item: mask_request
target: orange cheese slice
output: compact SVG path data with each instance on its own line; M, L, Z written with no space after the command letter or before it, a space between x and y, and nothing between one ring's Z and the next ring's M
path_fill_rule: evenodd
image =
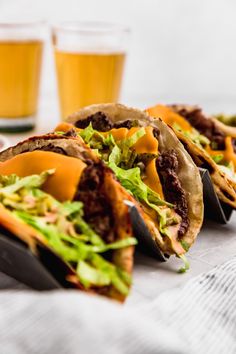
M101 131L101 134L105 135L103 136L108 136L110 134L112 135L115 140L115 141L119 141L124 139L128 136L129 130L126 128L120 128L116 129L111 129L110 131L102 133Z
M145 130L146 134L138 140L136 144L133 146L134 150L138 153L145 153L158 154L158 140L154 137L153 132L153 127L146 127ZM140 129L141 128L134 128L136 127L129 129L129 133L128 136L132 136L136 131Z
M44 171L51 169L55 169L55 173L47 178L48 179L43 186L43 190L49 193L60 201L73 200L78 186L81 175L86 166L86 164L79 159L58 154L53 152L43 151L35 151L31 152L28 152L17 155L10 159L4 162L0 162L0 175L6 175L15 174L21 177L28 176L34 174L39 174Z
M164 122L172 127L175 122L182 130L186 131L190 131L193 129L192 127L186 119L180 115L174 112L168 107L164 105L159 104L150 108L146 109L146 111L150 116L158 118L161 118Z
M159 194L162 199L164 198L161 184L158 173L157 174L156 163L156 159L152 159L147 165L145 171L145 175L146 175L143 181L146 185L154 191Z
M228 136L228 137L225 138L225 149L224 154L225 160L229 162L232 161L234 165L235 170L236 172L236 155L234 151L232 142L232 138Z
M71 124L66 122L62 122L61 124L60 122L54 130L56 132L65 132L65 133L72 129L78 130L77 129L76 127L75 129L75 126Z

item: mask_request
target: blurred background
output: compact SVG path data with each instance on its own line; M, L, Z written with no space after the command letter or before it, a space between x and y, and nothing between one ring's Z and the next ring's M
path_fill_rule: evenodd
M219 112L236 113L236 0L121 0L117 1L109 0L39 0L0 0L0 19L44 19L50 23L63 20L91 20L115 22L128 25L132 32L126 65L122 91L121 102L143 108L158 102L187 103L197 103L201 105L209 112ZM55 76L55 71L49 33L48 34L43 66L39 117L41 126L48 125L50 120L52 126L59 117Z

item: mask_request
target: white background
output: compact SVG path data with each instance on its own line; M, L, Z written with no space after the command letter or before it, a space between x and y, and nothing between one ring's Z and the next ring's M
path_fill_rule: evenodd
M131 27L132 33L121 100L125 103L143 107L160 102L185 102L202 104L206 110L215 112L219 111L236 112L236 0L96 0L0 0L0 19L16 18L21 19L42 18L50 22L61 20L100 20L111 21L126 24ZM48 43L45 53L40 105L40 119L45 121L48 117L48 101L50 97L50 116L58 117L55 81L52 53Z

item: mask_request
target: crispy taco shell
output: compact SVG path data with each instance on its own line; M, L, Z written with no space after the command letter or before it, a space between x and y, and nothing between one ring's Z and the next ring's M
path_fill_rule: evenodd
M77 196L81 194L84 198L88 200L86 193L91 197L91 193L89 182L86 192L80 190L80 186L83 176L90 177L96 172L101 180L98 192L94 198L94 204L99 204L99 200L96 199L99 193L103 196L104 208L108 208L113 221L112 229L114 242L132 236L132 228L128 210L128 206L124 204L124 200L128 200L133 201L133 199L119 183L110 169L105 166L89 148L85 146L81 139L62 136L55 134L40 136L30 138L0 153L0 174L4 168L4 164L10 160L30 152L33 154L39 151L41 155L47 159L47 151L81 160L87 166L82 173L78 187ZM38 240L43 243L43 236L27 225L22 225L20 229L18 220L12 219L6 210L0 217L0 222L3 226L29 245L32 250ZM134 247L130 246L122 249L112 251L111 262L123 270L130 274L133 267L133 257ZM103 288L94 288L93 291L117 300L122 301L126 298L111 285ZM77 278L70 275L71 283L81 288L81 284L79 283ZM65 176L65 184L60 187L65 189L66 181ZM87 223L90 223L89 214ZM64 165L65 171L68 167ZM85 212L87 206L84 204ZM77 198L75 195L75 199L81 200ZM52 164L51 168L55 167ZM48 194L51 191L47 190ZM96 226L97 219L94 226Z
M236 182L227 176L219 167L206 151L191 140L178 130L174 129L177 136L183 144L188 152L192 157L194 161L199 167L206 168L209 172L216 192L220 200L235 209L236 207ZM183 117L187 114L191 114L196 111L203 115L204 118L213 122L216 128L219 132L219 135L222 131L224 135L232 137L236 137L236 129L227 126L216 119L212 117L204 115L201 110L198 106L184 105L171 105L170 107L173 111L181 116L183 113Z
M232 179L228 178L226 174L222 171L215 162L205 150L195 143L189 138L180 131L172 126L176 121L178 125L179 118L183 119L180 112L185 112L185 114L199 109L197 106L179 105L163 106L165 105L157 105L146 110L151 116L160 118L167 122L172 128L178 138L182 143L198 167L204 168L208 170L211 176L212 181L216 192L220 200L235 209L236 207L236 184ZM191 125L188 121L180 122L186 124L186 130L188 130ZM219 121L216 126L221 130L221 124ZM213 121L215 119L209 118Z
M202 184L198 169L171 129L162 121L153 119L144 112L138 109L130 108L120 104L99 104L86 107L68 118L68 122L76 125L76 121L86 119L98 112L102 112L104 114L114 123L119 123L127 121L138 121L139 125L144 127L151 126L159 132L158 141L158 149L161 154L172 150L176 153L178 161L178 177L187 199L187 210L189 221L189 226L186 233L182 238L182 241L186 242L189 246L193 243L201 227L203 218L203 205ZM152 233L154 239L163 252L169 254L177 253L176 250L171 249L166 244L169 240L163 240L156 226L151 219L146 221ZM180 253L184 253L183 249L178 252Z
M225 173L221 171L217 165L211 157L207 154L205 150L197 145L184 135L184 134L177 130L174 131L176 135L182 143L198 167L206 168L209 172L216 192L220 200L235 209L236 207L236 199L235 184L232 180L228 179Z

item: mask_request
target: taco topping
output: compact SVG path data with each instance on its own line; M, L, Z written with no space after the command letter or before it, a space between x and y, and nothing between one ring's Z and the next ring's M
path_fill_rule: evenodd
M193 107L180 106L176 105L169 106L177 113L183 117L196 129L202 134L209 139L211 146L215 150L225 150L225 135L223 131L218 128L214 121L208 119L206 115L203 113L201 108L193 106Z
M106 163L115 173L116 176L123 186L138 200L142 203L145 212L153 218L157 219L158 227L163 237L171 237L176 240L184 235L189 225L186 196L177 175L178 165L178 160L176 155L170 151L169 153L161 155L158 150L158 143L159 129L151 127L140 127L139 121L127 119L125 122L113 123L103 112L98 112L85 119L77 121L75 125L79 134L83 139ZM57 130L68 130L64 124L58 127ZM172 230L176 229L178 234L174 235L168 229ZM176 228L173 228L174 225L180 225Z
M69 201L61 202L56 199L44 191L42 187L54 174L56 170L49 170L41 173L20 178L16 175L0 176L0 202L11 214L16 219L29 225L40 233L43 237L44 243L62 258L74 271L79 282L87 289L94 289L112 286L123 295L127 295L129 286L131 281L130 275L120 268L109 261L106 255L108 251L117 250L137 244L133 237L128 237L120 240L107 243L106 237L96 232L93 226L85 220L84 211L84 204L80 201Z

